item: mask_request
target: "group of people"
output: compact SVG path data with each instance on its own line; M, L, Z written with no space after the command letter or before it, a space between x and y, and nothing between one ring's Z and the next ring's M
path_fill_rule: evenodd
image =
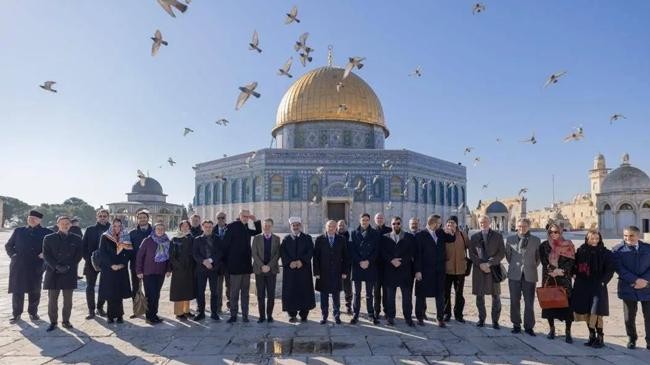
M109 219L109 211L101 208L97 213L97 222L82 233L71 229L71 217L58 217L56 232L40 226L42 214L34 210L29 213L26 227L16 228L5 247L11 259L9 291L13 296L12 323L19 320L24 308L24 294L28 295L28 314L35 321L42 287L48 290L49 332L58 326L58 297L63 293L62 327L71 328L72 293L77 287L77 267L83 257L88 319L105 315L109 323L123 323L123 299L135 300L143 287L146 300L145 320L152 325L162 322L157 313L164 279L171 276L170 299L174 304L174 313L179 320L204 320L206 315L206 285L210 287L210 318L219 321L222 312L224 283L226 288L226 306L230 313L229 323L237 322L239 313L243 322L248 322L250 282L254 273L259 313L258 322L273 322L277 274L282 266L282 310L288 313L290 322L306 321L310 310L316 308L315 291L320 293L321 324L326 324L331 310L335 323L341 324L341 291L353 325L359 322L363 294L369 321L379 325L382 312L388 325L395 325L397 288L401 293L403 317L408 326L425 326L427 298L435 298L436 323L442 328L453 318L464 323L464 278L472 274L472 289L479 315L477 326L484 327L487 318L485 296L492 297L491 317L493 329L500 329L501 282L507 280L510 293L510 316L514 333L522 333L521 298L524 303L523 332L535 337L534 303L540 264L542 274L540 286L560 286L566 293L568 305L563 308L542 309L542 318L548 319L550 340L556 337L555 320L565 322L565 340L571 344L571 322L586 321L590 335L586 346L603 347L603 317L609 314L607 286L615 271L619 274L618 297L623 300L629 349L636 346L637 335L635 325L637 306L640 301L645 321L646 344L650 350L650 245L639 240L640 230L633 226L625 228L623 242L609 251L597 230L588 231L583 245L576 249L572 242L564 238L562 226L551 224L547 227L548 239L542 241L530 233L530 222L524 218L517 221L517 233L504 240L500 232L490 229L490 219L484 216L479 219L480 231L470 236L458 227L458 219L452 215L444 223L439 215L430 215L424 227L413 217L404 228L400 217L393 217L387 226L382 212L374 215L374 226L368 213L361 214L357 228L349 231L345 221L327 220L323 233L314 239L303 231L300 217L289 217L290 233L282 238L275 234L273 219L259 220L244 208L233 222L226 223L226 213L216 214L216 222L194 215L188 220L181 221L174 236L170 238L163 223L151 224L148 211L137 213L137 227L127 232L125 222L118 218ZM196 299L195 314L190 309L190 301ZM99 277L99 291L96 299L95 287ZM507 271L502 263L504 257L508 264ZM451 301L452 288L456 299Z

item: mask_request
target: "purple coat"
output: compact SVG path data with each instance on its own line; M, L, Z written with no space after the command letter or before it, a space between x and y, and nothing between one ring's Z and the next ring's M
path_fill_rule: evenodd
M151 237L147 237L141 244L137 252L136 265L136 274L153 275L164 275L169 271L171 271L170 261L169 260L159 263L154 261L157 245Z

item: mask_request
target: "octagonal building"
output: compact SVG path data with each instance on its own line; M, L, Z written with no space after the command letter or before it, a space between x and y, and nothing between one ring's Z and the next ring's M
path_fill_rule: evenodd
M327 219L345 219L352 228L356 227L360 213L384 212L387 217L398 215L405 219L419 217L422 229L428 214L436 213L443 216L458 215L462 225L466 215L466 167L405 149L392 150L384 149L385 139L389 137L389 131L379 98L368 84L353 72L342 82L343 68L325 66L308 72L294 82L284 95L277 110L276 123L271 132L276 141L276 148L265 148L215 160L199 163L195 167L195 211L203 217L213 219L218 211L226 212L229 221L234 219L241 208L247 208L259 218L272 217L276 223L276 232L288 231L287 219L291 216L302 216L305 233L320 233Z

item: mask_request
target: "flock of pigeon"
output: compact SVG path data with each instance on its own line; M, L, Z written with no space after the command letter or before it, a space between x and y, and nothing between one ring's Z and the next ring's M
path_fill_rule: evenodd
M306 44L310 33L306 32L299 36L293 47L298 54L299 59L304 68L313 60L311 54L315 50ZM241 109L251 96L259 99L262 95L256 91L258 83L254 81L238 88L239 92L235 106L235 110ZM186 12L192 0L187 0L183 3L177 0L157 0L158 4L172 17L176 18L175 9L181 13ZM345 85L344 81L355 68L360 70L364 65L365 57L349 57L342 78L336 83L336 89L338 93ZM155 57L163 45L168 46L160 30L156 30L151 38L152 42L151 55ZM585 137L583 126L574 128L562 141L566 142L579 141ZM260 34L254 29L249 45L249 50L259 53L263 51L260 45ZM567 74L567 71L560 71L550 75L544 84L543 89L556 84ZM291 69L294 57L289 57L282 67L277 70L277 75L292 78ZM293 6L288 13L285 13L285 24L300 23L297 6ZM46 81L38 87L53 93L59 92L52 87L57 83L54 81ZM486 11L486 5L482 3L475 3L472 7L472 14L476 15ZM418 65L408 76L419 78L423 76L422 68ZM627 119L623 114L615 113L609 117L610 124L623 119ZM366 191L366 185L360 180L357 185L353 188L355 192L362 192ZM519 141L534 145L538 142L534 132L529 138ZM226 127L230 122L223 117L215 121L215 124ZM393 168L393 162L386 160L381 163L382 168L389 170ZM344 113L349 109L346 104L338 104L337 113ZM250 163L255 157L255 152L245 160L246 166L250 167ZM481 162L480 156L474 156L473 161L473 166L478 166ZM476 148L469 146L464 149L464 155L470 154ZM185 127L183 131L183 136L193 133L193 129ZM176 163L170 156L166 162L173 167ZM324 166L316 168L316 173L321 175L324 171ZM143 184L144 174L138 169L138 177ZM518 195L523 196L529 189L521 188ZM349 176L346 176L345 187L350 188ZM226 181L225 176L216 176L217 180ZM409 188L405 188L401 196L407 196ZM489 184L482 184L482 190L486 190ZM447 187L452 187L454 182L446 182ZM389 201L386 209L391 209L392 205ZM496 143L502 143L501 138L496 138ZM379 177L378 175L373 178L373 185ZM317 203L317 197L314 197L313 205ZM423 187L430 182L422 181Z

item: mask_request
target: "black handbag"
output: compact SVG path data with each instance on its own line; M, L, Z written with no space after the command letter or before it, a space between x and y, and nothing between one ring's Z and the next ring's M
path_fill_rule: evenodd
M464 275L465 276L469 276L471 273L472 268L473 264L472 260L466 257L465 259L466 263L466 269Z
M502 264L498 264L500 265L496 265L490 266L490 268L493 280L497 283L503 282L507 277L507 272Z

